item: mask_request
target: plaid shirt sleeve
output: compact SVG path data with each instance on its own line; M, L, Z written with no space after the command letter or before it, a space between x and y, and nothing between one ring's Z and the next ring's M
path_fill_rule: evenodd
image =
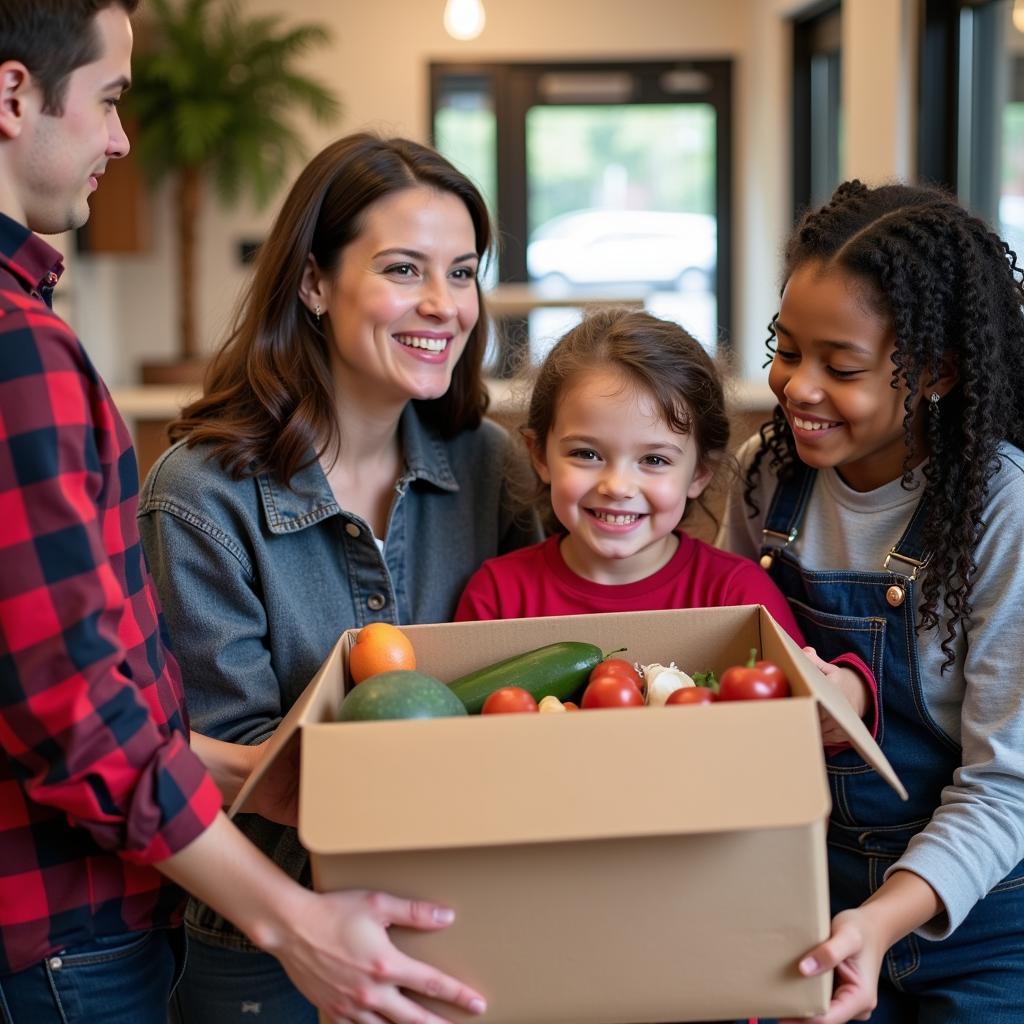
M125 426L73 333L35 297L7 293L0 317L0 746L9 764L0 774L0 830L28 827L44 807L60 813L70 825L87 830L98 846L137 864L156 863L184 847L208 827L222 805L218 789L190 748L176 664L161 646L159 610L135 526L138 480L134 454Z

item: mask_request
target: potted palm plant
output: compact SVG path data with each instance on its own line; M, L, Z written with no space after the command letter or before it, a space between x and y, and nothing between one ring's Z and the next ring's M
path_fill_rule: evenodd
M305 155L301 140L287 115L300 108L322 122L338 115L340 106L329 90L300 71L298 62L306 53L330 40L326 28L316 24L285 25L279 16L245 16L238 0L150 0L145 7L151 17L140 25L142 40L134 61L133 84L125 99L126 115L135 122L134 145L144 176L153 184L173 176L179 296L179 361L172 367L144 367L146 382L196 380L203 364L195 316L196 239L207 180L227 206L248 192L258 207L267 204L294 161Z

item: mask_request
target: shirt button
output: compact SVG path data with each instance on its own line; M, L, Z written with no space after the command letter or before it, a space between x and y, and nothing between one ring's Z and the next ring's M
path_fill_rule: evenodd
M374 611L379 611L387 604L386 599L384 595L377 593L373 593L367 599L367 606Z
M361 532L360 528L354 523L349 523L344 527L349 536L356 538L360 537Z

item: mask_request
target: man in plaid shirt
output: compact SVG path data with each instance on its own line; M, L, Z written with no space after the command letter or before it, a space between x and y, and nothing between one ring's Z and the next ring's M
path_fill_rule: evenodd
M54 233L80 227L108 161L129 152L116 105L130 79L131 15L139 0L0 0L0 1020L16 1024L74 1020L115 1024L165 1024L169 994L181 966L182 885L236 923L253 942L278 957L299 988L316 1004L336 1016L432 1021L400 989L428 992L474 1013L483 1009L481 997L453 979L396 951L386 935L390 923L434 930L452 920L445 908L369 893L313 894L290 879L243 838L220 810L258 761L261 751L189 735L177 664L162 644L160 612L136 528L138 473L129 433L75 334L50 309L50 296L63 268L61 256L33 232ZM295 783L287 779L265 797L261 810L293 822L294 808L281 794Z

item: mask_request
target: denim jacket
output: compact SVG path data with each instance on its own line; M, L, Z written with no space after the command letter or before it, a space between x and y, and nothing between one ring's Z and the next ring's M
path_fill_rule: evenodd
M381 620L397 624L449 621L466 581L485 559L535 541L541 537L537 523L514 517L506 491L511 445L506 431L490 421L447 441L425 426L411 403L403 414L399 427L405 470L396 485L382 553L366 521L339 506L316 460L293 477L291 489L267 474L233 481L203 445L190 449L181 442L169 449L153 467L144 485L139 506L140 531L170 634L170 645L180 662L192 728L215 738L255 745L268 737L303 690L344 630ZM294 831L253 815L241 815L236 821L249 838L291 875L309 885L307 858ZM208 907L191 902L188 922L207 942L251 949L241 934Z

